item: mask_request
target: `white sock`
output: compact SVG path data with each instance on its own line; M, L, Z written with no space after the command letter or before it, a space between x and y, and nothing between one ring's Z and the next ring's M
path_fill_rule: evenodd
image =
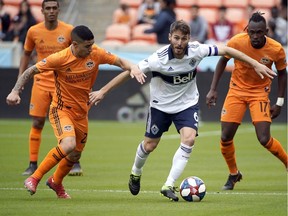
M137 151L136 149L136 154L134 162L132 169L132 171L131 172L136 175L141 175L143 170L143 167L145 163L147 158L149 155L150 154L146 152L143 145L143 140L138 146Z
M167 179L165 183L166 186L171 186L173 187L175 182L180 176L184 170L189 159L192 151L193 146L191 147L182 143L181 143L175 154L174 154L172 166L169 174Z

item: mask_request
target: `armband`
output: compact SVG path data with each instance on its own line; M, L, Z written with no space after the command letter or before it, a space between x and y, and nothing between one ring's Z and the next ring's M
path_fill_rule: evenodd
M282 97L278 97L277 100L276 105L282 107L284 104L284 98Z

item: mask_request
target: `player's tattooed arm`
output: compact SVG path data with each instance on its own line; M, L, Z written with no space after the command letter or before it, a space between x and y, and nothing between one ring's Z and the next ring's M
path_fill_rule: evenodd
M30 67L23 72L23 73L18 79L13 89L15 91L20 92L24 86L35 74L40 73L36 66L34 65Z

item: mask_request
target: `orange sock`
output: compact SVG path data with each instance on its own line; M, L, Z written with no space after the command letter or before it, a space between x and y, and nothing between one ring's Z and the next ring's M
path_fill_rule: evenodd
M33 173L32 177L33 177L40 180L43 176L45 174L49 171L64 158L66 157L66 153L62 150L61 146L58 146L50 150L44 159L39 166L37 170Z
M230 172L230 174L235 174L239 171L238 170L236 163L235 149L233 140L227 142L223 142L221 139L220 143L220 146L221 152L225 160Z
M58 166L56 170L53 175L54 182L57 184L61 184L64 178L69 172L72 168L74 164L75 163L71 161L66 157L62 159L58 165Z
M265 146L266 150L267 149L275 156L280 160L282 161L282 162L285 166L287 169L288 159L287 154L286 152L279 141L274 138L271 137L267 144Z
M37 162L38 159L38 155L41 141L41 137L42 129L38 129L33 127L30 129L29 140L29 155L30 161Z

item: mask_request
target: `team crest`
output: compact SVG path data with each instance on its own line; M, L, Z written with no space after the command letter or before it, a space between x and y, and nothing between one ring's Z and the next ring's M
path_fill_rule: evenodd
M90 59L86 62L85 67L89 70L90 70L95 67L95 65L94 61L93 61Z
M61 44L65 42L65 37L62 35L61 35L57 38L57 42Z
M225 108L223 108L221 114L221 115L225 115L227 112Z
M72 131L73 127L70 125L65 125L63 128L63 129L65 132L69 132Z
M270 63L270 59L267 57L262 57L260 61L260 63L264 64L265 65L269 64Z
M151 130L152 134L156 135L159 131L159 127L158 129L157 125L154 124L151 128Z
M191 59L189 63L189 64L191 67L195 67L196 61L195 59Z

